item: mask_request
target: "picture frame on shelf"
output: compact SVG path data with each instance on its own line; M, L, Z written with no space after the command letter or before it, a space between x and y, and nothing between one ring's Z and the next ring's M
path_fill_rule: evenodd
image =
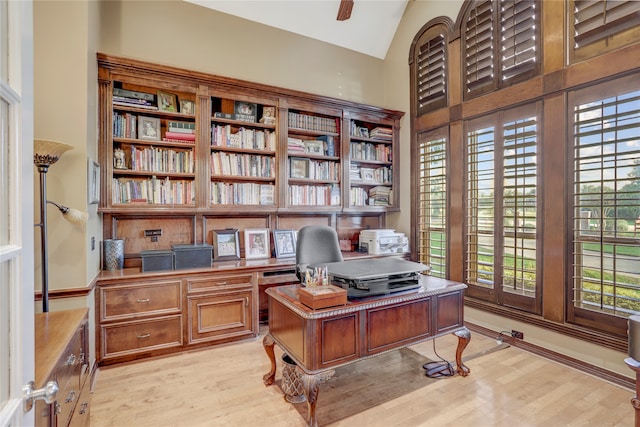
M296 238L294 230L274 230L273 235L275 250L275 254L276 258L287 258L296 256Z
M299 179L305 179L309 177L309 160L301 158L290 158L290 178Z
M259 122L268 125L275 125L276 123L276 110L275 106L265 106L264 105L262 117Z
M366 181L368 182L375 181L374 173L374 169L370 168L361 168L360 172L361 178L362 181Z
M195 115L195 102L190 100L180 100L180 113L192 116Z
M359 136L365 138L369 138L369 131L367 128L363 127L359 127L358 129L359 133Z
M88 204L98 204L100 200L100 165L96 162L89 158L88 161Z
M157 91L158 109L159 111L174 112L178 112L177 105L177 96L174 94L162 91Z
M270 258L270 250L269 229L265 228L257 228L253 229L244 229L244 240L245 258L249 259Z
M320 140L306 140L304 144L305 146L305 152L308 154L320 155L324 155L325 150L324 149L324 141Z
M234 106L234 110L235 120L239 121L250 122L256 123L257 119L257 104L241 101L235 101Z
M161 128L160 119L158 118L142 116L138 116L138 139L145 140L161 141Z
M237 229L227 228L229 229L217 230L212 230L213 238L213 257L214 261L232 260L236 260L240 259L240 253L238 241L239 241L239 233Z

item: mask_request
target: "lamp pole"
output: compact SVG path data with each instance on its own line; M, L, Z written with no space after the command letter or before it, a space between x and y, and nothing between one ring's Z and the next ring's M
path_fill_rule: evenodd
M38 167L40 182L40 223L38 224L41 228L41 260L42 266L41 270L42 278L42 308L43 312L49 312L48 272L48 255L47 232L47 220L46 209L47 205L46 200L46 176L49 165L40 164Z

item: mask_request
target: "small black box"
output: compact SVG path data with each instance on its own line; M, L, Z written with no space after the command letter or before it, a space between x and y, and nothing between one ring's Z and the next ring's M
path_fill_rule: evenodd
M142 271L144 272L148 271L167 270L174 270L174 253L170 250L145 250L141 251L142 265Z
M211 267L212 261L212 254L213 246L208 244L177 244L172 246L175 257L175 269L183 269L194 268Z

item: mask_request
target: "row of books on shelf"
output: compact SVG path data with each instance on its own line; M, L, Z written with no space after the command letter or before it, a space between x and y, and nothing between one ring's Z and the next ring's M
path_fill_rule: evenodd
M193 180L170 180L169 178L161 179L154 177L146 179L118 178L112 178L112 203L117 204L128 204L137 203L171 205L185 205L194 204L195 200L194 184Z
M268 130L257 130L240 127L237 132L233 132L233 128L229 125L213 125L212 130L211 144L215 147L226 147L275 151L276 147L276 133Z
M270 178L275 177L275 168L276 164L274 156L268 156L219 152L212 152L210 158L210 163L212 174L216 175L239 176L264 177Z
M354 160L368 160L386 162L390 162L392 159L392 146L385 144L366 143L358 142L352 142L350 145L350 157Z
M136 171L174 173L194 173L194 159L193 150L189 149L185 150L176 150L164 148L152 147L145 147L141 148L133 145L130 148L129 165L130 169Z
M334 156L336 155L335 142L334 137L330 135L323 135L311 140L305 140L300 138L288 137L288 152L292 154L303 153L317 155Z
M372 188L368 191L360 187L354 187L350 189L350 200L352 206L390 206L392 198L392 188L380 186Z
M339 133L339 118L331 118L316 116L293 112L288 112L288 128L294 128L315 131L335 133Z
M275 205L274 200L275 186L271 184L243 183L212 182L210 187L211 193L211 204L216 205Z
M290 185L288 189L288 202L290 206L339 206L341 202L340 199L340 189L338 185L325 185L321 186L307 185Z
M350 164L349 177L351 182L354 183L361 181L368 183L373 182L383 184L392 184L392 171L390 167L368 168L361 167L357 164Z
M332 161L316 160L292 157L289 160L289 177L293 179L305 179L328 180L332 180L336 181L340 179L340 163Z
M113 112L113 136L117 138L126 138L137 139L137 116L133 114L129 113L125 113Z

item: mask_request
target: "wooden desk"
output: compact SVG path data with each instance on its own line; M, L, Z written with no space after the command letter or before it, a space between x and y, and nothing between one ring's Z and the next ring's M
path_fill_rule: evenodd
M470 333L463 325L464 284L433 277L425 277L422 289L400 294L395 294L356 301L350 300L346 305L320 310L313 310L300 303L298 296L299 285L293 285L271 288L266 291L269 298L269 331L263 341L264 348L271 361L271 370L262 378L267 387L275 382L276 362L273 344L277 344L295 361L303 384L308 406L308 422L310 426L317 426L315 407L319 391L319 385L333 376L334 368L450 333L454 333L458 338L456 357L458 375L465 376L471 371L462 363L462 353L470 339Z

